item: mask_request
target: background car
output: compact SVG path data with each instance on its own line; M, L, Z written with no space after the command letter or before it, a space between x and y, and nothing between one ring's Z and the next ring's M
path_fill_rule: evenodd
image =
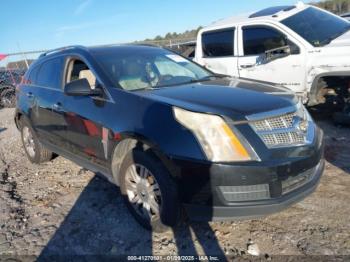
M200 30L198 34L195 56L195 61L215 72L243 78L272 82L287 87L298 95L307 106L317 106L329 112L340 112L350 123L350 94L349 83L350 85L349 56L350 23L343 18L319 8L299 2L298 5L270 7L251 14L232 17L214 23Z

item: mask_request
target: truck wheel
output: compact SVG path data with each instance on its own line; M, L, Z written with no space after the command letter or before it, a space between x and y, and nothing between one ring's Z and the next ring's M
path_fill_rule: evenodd
M159 160L150 153L137 149L132 149L125 157L121 166L120 179L120 183L121 191L127 206L131 213L140 224L147 229L157 232L164 232L177 225L180 219L181 209L178 197L177 185L170 175L168 171Z
M48 161L52 159L53 153L45 148L39 141L35 132L29 123L26 119L22 119L20 127L21 127L21 133L22 143L25 150L27 156L30 161L30 162L38 164Z

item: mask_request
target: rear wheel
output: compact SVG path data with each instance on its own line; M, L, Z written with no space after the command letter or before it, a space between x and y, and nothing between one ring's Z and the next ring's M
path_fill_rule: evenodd
M26 119L22 119L21 122L21 133L22 143L28 158L32 163L40 164L41 163L51 160L53 156L53 153L45 148L40 142L37 137L34 131L29 123Z
M139 149L135 149L126 155L121 167L121 190L127 206L131 213L140 224L146 228L158 232L162 232L166 231L172 227L176 226L180 218L181 210L178 198L177 185L167 170L159 160L150 153Z
M3 107L7 108L11 108L15 107L16 103L16 98L15 89L11 87L12 88L7 88L1 92L0 97L0 105Z

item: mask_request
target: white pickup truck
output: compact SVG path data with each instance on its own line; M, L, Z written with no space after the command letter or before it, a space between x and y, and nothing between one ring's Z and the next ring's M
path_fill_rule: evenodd
M217 73L280 84L290 89L300 96L304 102L310 106L323 104L327 106L349 114L350 62L350 23L342 18L324 10L300 2L293 6L283 6L271 7L252 14L222 20L200 30L198 34L194 61Z

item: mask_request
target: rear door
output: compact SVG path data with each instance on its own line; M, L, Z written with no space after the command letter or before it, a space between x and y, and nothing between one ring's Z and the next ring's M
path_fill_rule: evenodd
M299 45L296 40L287 38L285 34L277 28L267 25L256 24L258 25L254 25L244 26L239 29L239 57L238 61L239 77L271 82L283 85L294 91L303 91L304 87L303 86L306 77L305 66L305 52ZM272 49L283 47L289 45L291 49L291 54L271 61L265 61L265 52Z
M54 57L43 62L37 69L37 74L35 82L35 87L28 95L33 102L32 111L30 115L31 121L34 128L37 132L40 139L60 147L63 147L66 124L64 117L64 113L62 109L63 94L62 85L63 57Z
M24 74L23 80L19 87L16 91L17 101L16 100L17 106L22 112L24 112L30 119L32 115L32 110L33 110L36 104L36 100L35 98L38 92L38 88L35 85L38 72L41 66L37 65L32 65L28 71Z
M196 62L197 62L212 71L219 74L225 74L234 76L238 76L237 61L238 58L235 56L236 52L236 47L235 43L236 37L236 30L234 27L228 28L215 30L203 32L201 35L201 43L198 44L196 51Z

